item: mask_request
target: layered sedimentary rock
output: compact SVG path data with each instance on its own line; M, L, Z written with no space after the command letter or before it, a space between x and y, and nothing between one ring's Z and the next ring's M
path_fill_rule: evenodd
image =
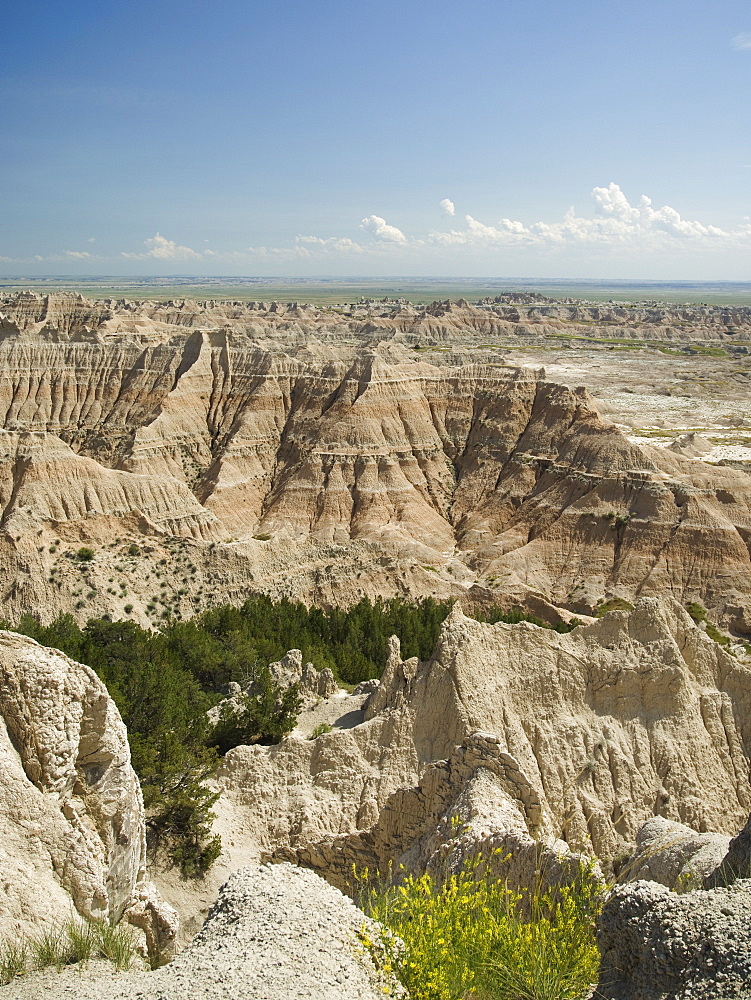
M72 902L81 915L117 921L132 909L133 920L145 929L155 958L167 947L176 930L176 916L146 881L144 816L140 787L131 765L126 729L111 698L93 670L31 640L10 632L0 632L0 871L2 879L0 902L0 931L3 937L42 923L52 923L69 918Z
M470 620L454 609L430 662L401 661L395 645L381 684L370 697L362 724L310 740L291 738L276 747L238 747L227 754L220 774L219 829L229 834L228 856L252 848L312 866L343 884L351 864L385 866L391 861L424 870L458 834L473 842L515 848L514 864L534 868L536 844L545 843L612 857L633 842L642 823L654 814L701 831L731 832L740 826L751 805L749 782L751 672L709 639L677 604L644 597L632 612L613 612L601 620L564 635L531 624L487 625Z
M387 338L386 319L371 317L354 339L320 338L343 319L309 309L262 308L236 304L139 306L71 300L44 303L27 297L7 311L0 355L0 500L0 597L10 619L25 611L123 614L128 604L143 623L156 619L148 567L127 562L128 548L110 551L112 540L149 542L170 566L167 612L187 614L201 599L238 600L251 588L328 603L346 603L366 594L459 596L472 587L547 600L585 614L606 598L668 592L685 602L697 600L740 631L751 629L751 483L742 471L704 465L668 451L634 444L600 416L588 393L547 382L542 371L485 363L430 363ZM96 548L84 586L63 556L82 543ZM194 577L182 579L172 542L182 538Z
M0 298L0 335L51 340L101 341L121 334L166 336L175 330L234 328L249 336L310 333L325 339L355 337L371 339L374 332L384 339L401 338L430 343L449 342L473 332L478 338L508 334L529 338L551 332L639 339L666 339L678 342L746 340L751 329L750 307L691 305L561 302L533 294L508 294L473 304L463 299L415 306L405 301L369 301L331 308L295 303L196 301L184 298L167 302L114 299L90 301L77 294L61 293L40 296L28 292Z

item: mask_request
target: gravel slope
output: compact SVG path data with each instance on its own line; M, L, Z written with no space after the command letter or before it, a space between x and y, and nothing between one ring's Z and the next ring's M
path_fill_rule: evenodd
M384 996L401 996L401 991L379 974L356 934L369 920L350 900L314 873L286 864L245 868L233 874L224 886L201 932L169 965L151 973L116 973L98 963L86 969L69 968L60 974L50 971L34 974L0 990L1 1000L47 1000L51 997L74 997L78 1000L241 1000L383 1000Z

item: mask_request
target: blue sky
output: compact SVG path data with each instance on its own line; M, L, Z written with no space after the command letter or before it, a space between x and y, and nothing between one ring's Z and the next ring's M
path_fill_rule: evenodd
M751 276L751 7L745 2L682 0L519 0L304 2L129 0L40 0L24 6L5 0L0 88L0 274L415 275L747 279Z

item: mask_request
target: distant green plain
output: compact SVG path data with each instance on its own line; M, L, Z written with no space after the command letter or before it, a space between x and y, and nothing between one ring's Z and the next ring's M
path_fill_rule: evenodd
M686 282L548 281L543 279L427 278L336 278L326 279L202 277L178 276L164 278L111 276L98 278L55 276L41 277L0 278L0 295L26 289L38 292L65 291L76 292L92 298L118 298L164 300L188 298L221 300L299 302L327 305L355 302L362 298L379 299L404 299L413 303L428 303L438 300L465 298L470 301L498 296L505 292L538 293L555 299L570 298L595 302L656 302L739 306L751 304L751 282Z

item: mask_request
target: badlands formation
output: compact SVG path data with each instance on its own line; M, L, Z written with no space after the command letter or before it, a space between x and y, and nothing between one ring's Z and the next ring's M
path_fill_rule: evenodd
M674 423L686 410L746 441L751 311L744 309L581 306L543 301L440 304L425 308L374 302L341 309L237 303L137 303L23 294L0 301L0 613L12 623L22 614L127 617L145 626L261 591L322 604L348 604L363 595L460 597L428 662L403 661L395 639L382 680L352 694L333 692L331 676L314 676L294 650L274 668L280 675L304 675L310 707L291 736L275 747L239 746L227 752L217 777L216 823L224 851L204 882L188 886L167 870L146 879L143 805L118 712L94 672L25 638L0 632L2 927L12 931L62 914L71 899L81 914L124 917L143 929L153 958L169 954L177 935L174 905L189 939L218 898L204 932L168 969L111 989L114 996L182 997L199 982L219 996L369 997L379 988L368 961L320 962L309 983L283 979L313 934L303 904L281 920L296 894L348 925L360 918L331 886L285 866L276 903L265 862L293 862L348 890L352 866L435 871L481 849L513 884L529 885L541 860L551 881L568 879L577 851L611 860L651 840L660 849L639 860L644 877L670 882L676 872L713 880L729 842L751 813L751 664L742 641L718 643L684 609L697 603L738 641L751 634L751 489L744 444L717 444L702 427ZM726 992L681 993L680 972L660 950L662 940L698 940L723 906L730 911L722 949L748 911L746 888L701 890L698 923L681 903L680 933L669 932L670 896L642 882L613 896L600 929L603 996L649 1000L658 969L663 997L743 995ZM578 616L586 622L565 635L529 623L488 625L464 616L461 605L520 604L553 621ZM80 979L70 995L107 997L107 988ZM696 983L709 983L715 952L696 971ZM347 950L332 922L325 947ZM314 720L331 722L333 730L310 740ZM29 983L27 997L42 996L50 983ZM607 601L623 609L592 619Z
M335 730L314 740L293 736L274 747L236 747L225 756L219 775L218 827L228 843L215 877L249 857L249 847L265 857L300 862L346 888L353 865L386 870L391 862L419 871L435 867L448 847L465 853L483 842L514 848L509 877L523 885L539 842L612 859L634 843L640 827L654 815L689 826L699 833L733 834L742 827L751 809L748 775L751 747L751 669L710 640L676 602L643 597L634 610L610 612L605 618L562 635L529 623L488 625L465 617L457 607L446 621L433 657L427 662L401 661L396 640L380 685L368 698L353 727ZM348 699L340 699L341 715L353 710ZM461 836L456 838L456 819L463 823Z
M751 670L706 635L676 602L643 597L632 611L617 611L564 635L532 624L487 625L453 610L430 661L400 660L396 640L382 681L369 694L327 698L339 709L342 727L312 740L296 733L275 747L237 747L226 755L220 774L216 829L223 834L224 851L208 879L190 889L157 871L160 890L182 910L185 936L195 933L213 900L205 928L166 970L115 977L110 973L45 974L9 988L18 1000L58 995L166 1000L244 996L254 999L370 1000L383 989L372 961L353 944L364 917L313 873L348 889L352 866L387 869L391 861L415 872L443 870L480 851L511 884L530 885L541 867L548 881L566 880L578 871L572 850L610 856L640 840L642 876L673 881L676 872L711 876L730 860L747 865L748 832L727 843L750 811ZM155 957L168 952L175 932L174 912L142 874L143 813L118 714L93 672L23 637L2 634L2 706L8 735L1 764L8 788L4 810L2 915L6 932L43 917L27 886L44 888L44 916L64 903L66 888L81 912L113 912L146 929ZM651 880L620 887L610 896L598 932L602 961L598 997L637 1000L741 997L749 976L744 939L749 909L749 883L676 897ZM294 862L312 871L257 867L267 860ZM300 659L291 654L279 667L291 672Z
M0 939L7 940L41 926L52 927L68 918L73 905L82 916L117 922L124 918L144 930L150 953L156 958L170 953L177 928L177 914L161 898L146 876L146 843L143 805L139 781L131 766L127 733L115 704L93 670L15 633L0 632L0 827L2 886L0 901Z
M665 417L674 401L710 419L710 395L741 440L748 395L750 310L713 307L634 308L510 302L413 306L366 304L340 309L253 303L89 301L73 295L39 296L27 293L0 300L0 613L13 622L23 613L128 616L144 625L225 601L240 603L250 589L324 604L349 603L364 595L507 597L548 601L575 614L591 614L602 601L658 593L702 604L721 625L751 632L751 483L741 461L709 466L695 457L702 440L659 448L634 432L634 405L651 418L658 403ZM82 545L95 553L86 563L72 558ZM547 357L560 378L553 379L537 364ZM619 391L607 398L602 387L611 376ZM597 398L571 382L593 383ZM633 393L640 378L651 392ZM559 356L567 346L575 364Z

